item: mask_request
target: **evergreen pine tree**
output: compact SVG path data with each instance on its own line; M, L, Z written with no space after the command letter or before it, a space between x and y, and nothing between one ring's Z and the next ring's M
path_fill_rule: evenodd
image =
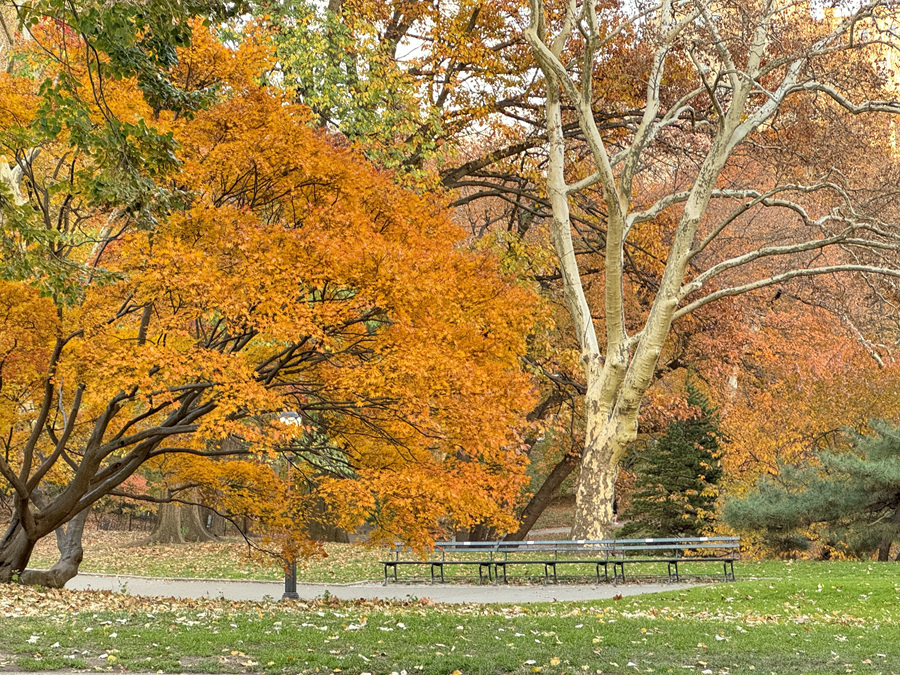
M702 536L712 523L717 495L716 485L722 476L722 470L716 456L720 444L719 419L716 411L707 397L688 379L686 386L688 403L699 410L699 415L694 418L674 421L668 427L664 435L650 444L645 453L635 464L636 489L629 507L621 516L626 522L617 535L621 537L671 537Z
M735 529L760 533L766 545L783 553L807 549L813 540L858 558L877 550L879 561L889 560L892 544L900 538L900 430L881 422L872 422L876 432L873 436L854 435L852 450L846 451L831 449L818 452L818 464L784 465L777 476L764 476L752 492L743 498L729 501L722 512L725 519Z

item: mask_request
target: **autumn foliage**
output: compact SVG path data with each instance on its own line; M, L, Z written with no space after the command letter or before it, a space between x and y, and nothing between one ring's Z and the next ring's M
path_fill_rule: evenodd
M17 513L0 545L0 581L25 568L33 544L144 467L164 470L181 484L206 494L223 513L251 513L288 554L302 548L305 520L312 503L323 503L347 529L369 520L383 539L402 538L424 547L441 529L486 521L503 530L515 526L512 513L523 483L524 460L519 451L524 412L533 404L530 382L518 363L539 304L527 287L503 276L491 254L466 251L459 232L435 201L410 193L308 125L308 110L287 101L279 90L258 84L258 77L271 63L264 37L249 32L238 51L221 45L208 30L195 26L193 46L182 54L173 76L187 92L208 91L214 102L190 115L152 110L129 79L112 81L105 93L110 110L128 125L149 120L178 147L177 168L164 176L168 212L151 227L138 227L127 211L95 204L79 223L82 239L63 251L85 271L77 280L78 303L42 298L31 284L43 285L40 270L3 284L0 347L3 351L3 477L15 494ZM59 212L97 157L71 157L64 132L35 160L35 183L55 181L51 199ZM6 131L35 120L34 76L27 73L0 76L0 88L24 92L21 107L2 118ZM73 162L69 182L51 173L58 162Z

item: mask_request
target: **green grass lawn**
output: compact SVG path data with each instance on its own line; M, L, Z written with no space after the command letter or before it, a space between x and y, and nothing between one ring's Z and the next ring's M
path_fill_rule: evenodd
M267 566L249 560L247 543L241 540L173 545L139 545L142 533L133 533L91 530L85 533L84 542L85 553L80 572L172 578L237 579L277 581L283 578L283 572L277 563ZM300 562L297 581L311 583L349 583L383 579L383 567L379 561L391 558L390 551L345 544L325 543L323 549L325 557L314 557ZM55 540L52 536L40 541L29 565L35 568L48 568L58 559ZM538 583L544 576L543 564L510 566L508 573L510 583ZM558 569L560 582L587 583L595 577L593 565L560 565ZM445 572L446 579L453 582L470 583L477 581L477 570L471 567L448 567ZM402 566L399 573L403 581L430 581L430 568L423 566ZM638 571L642 577L666 578L666 564L627 567L627 574ZM686 571L721 577L721 565L708 563L700 566L687 566ZM517 559L543 559L545 554L516 554ZM463 554L455 554L455 559L482 558L482 554Z
M900 673L900 567L893 563L743 562L737 564L738 582L602 602L504 606L477 605L453 606L414 601L402 603L243 603L136 599L116 594L43 591L12 586L0 589L0 664L31 669L90 668L173 672L362 673L434 674L571 673L849 673ZM427 587L409 590L427 595Z
M247 545L243 540L233 539L220 542L173 545L137 545L147 533L88 530L84 537L85 556L79 571L84 572L176 578L275 580L283 579L283 571L277 565L263 566L250 560ZM385 555L383 551L348 545L326 543L323 548L327 557L309 559L303 562L298 570L298 580L308 582L345 583L383 577L383 568L378 562ZM59 557L53 535L39 541L29 566L35 568L50 568Z

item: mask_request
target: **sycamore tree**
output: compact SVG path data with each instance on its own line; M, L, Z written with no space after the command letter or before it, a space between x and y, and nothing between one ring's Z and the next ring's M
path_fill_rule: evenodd
M785 142L784 130L804 104L829 112L826 124L843 125L848 116L865 115L868 125L888 125L900 106L886 98L885 64L897 41L891 28L897 20L895 4L876 0L842 4L836 11L814 2L671 0L625 7L571 0L560 7L529 0L530 20L525 35L543 79L549 158L545 183L553 213L552 234L585 377L585 432L573 536L598 539L610 533L614 483L620 458L637 434L640 410L675 322L714 301L821 274L899 275L891 252L897 249L897 232L855 199L853 186L814 157L807 158L804 171L777 173L758 172L759 161ZM622 34L649 47L644 101L630 116L628 137L609 138L597 126L598 111L614 106L606 91L594 87L594 73L615 66L614 48ZM644 312L628 313L625 271L627 243L647 227L664 222L654 243L664 269ZM600 306L590 306L573 242L574 217L585 214L578 198L590 192L602 230L603 273ZM582 129L584 145L567 143L564 127L574 121ZM750 222L763 236L741 237Z
M265 35L246 25L239 49L224 46L212 31L186 16L159 22L179 38L150 40L151 28L127 22L120 6L49 4L23 21L32 36L17 46L9 73L1 75L0 137L7 157L2 218L3 271L0 329L0 478L13 497L13 517L0 540L0 580L59 586L78 571L83 513L105 495L136 497L122 485L142 467L176 475L183 488L217 496L216 508L233 513L255 512L291 556L301 548L307 519L324 504L331 519L348 528L369 520L378 536L425 546L440 529L487 521L502 530L514 527L513 511L525 477L520 434L533 394L519 363L538 305L531 291L501 273L494 257L459 248L461 233L437 206L409 192L310 125L310 111L260 83L274 64ZM61 561L48 573L26 569L36 541L57 531ZM111 71L125 39L104 34L106 26L136 30L129 57L149 69ZM143 62L147 42L167 60ZM62 17L45 13L60 7L75 13Z
M537 474L516 536L524 536L565 479L579 468L586 427L584 397L587 389L573 322L562 299L565 276L554 265L549 234L552 204L543 185L549 163L542 94L545 84L523 33L530 17L524 2L504 0L472 0L438 4L421 0L336 0L326 3L294 1L254 3L260 18L273 26L284 85L313 110L312 123L335 130L377 163L397 169L397 180L420 187L440 185L472 240L500 252L508 269L538 282L554 313L531 342L526 360L542 392L529 417L542 428L527 439ZM793 279L792 285L707 305L672 324L638 417L640 434L659 433L683 412L672 382L683 380L686 365L702 373L726 411L731 409L732 379L738 378L741 397L766 397L755 390L744 391L745 379L759 376L760 364L741 355L758 330L768 331L766 315L775 296L787 320L801 324L821 306L841 329L828 331L836 342L855 339L866 345L882 343L883 309L890 309L895 291L843 275L832 280L814 276ZM732 153L719 178L719 186L753 190L791 184L808 187L833 170L828 180L852 192L857 212L888 207L880 186L890 181L892 134L888 124L872 124L872 116L841 114L842 106L823 95L792 93L774 115ZM677 100L703 88L644 150L634 180L635 210L689 188L720 117L691 58L691 42L714 44L699 17L666 57L660 119ZM614 156L628 146L643 115L657 47L652 4L640 5L638 17L623 16L616 1L596 3L606 35L591 75L593 123ZM622 244L622 296L629 335L640 330L659 289L680 212L676 204L632 226ZM572 241L587 305L593 309L597 331L604 333L607 210L600 182L569 194ZM891 97L888 54L855 41L854 49L817 56L815 66L852 101ZM692 268L791 240L783 235L795 226L790 209L748 208L688 266ZM823 28L824 8L798 9L773 18L770 51L781 58L811 43ZM591 172L591 151L574 105L563 99L561 127L573 182ZM735 12L724 5L710 5L713 18L740 64L746 27L736 28ZM704 284L708 291L754 282L766 273L759 262L730 269ZM825 188L793 198L816 218L838 205L838 192ZM692 48L717 96L727 96L713 69L718 58ZM707 216L724 220L738 205L731 200L713 198ZM551 28L565 15L566 0L544 2ZM574 38L563 51L568 63L579 56L582 42ZM785 350L773 348L765 358L774 362ZM797 341L783 329L779 341ZM483 528L470 536L496 536ZM825 360L823 351L802 357ZM844 249L845 260L861 253ZM867 157L865 172L856 158Z

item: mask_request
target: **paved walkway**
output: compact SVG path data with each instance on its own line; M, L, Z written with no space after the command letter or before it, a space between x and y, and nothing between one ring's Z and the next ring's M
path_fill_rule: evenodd
M385 586L379 583L337 584L298 584L297 592L302 599L314 599L326 594L343 600L428 598L436 602L449 603L511 603L516 604L561 601L584 601L667 591L674 591L696 586L691 584L626 584L615 586L611 584L546 585L468 585L392 584ZM80 574L66 584L66 588L76 590L110 590L138 596L149 596L187 598L218 598L257 601L267 598L281 599L284 589L283 583L277 582L231 580L163 579L143 577Z

